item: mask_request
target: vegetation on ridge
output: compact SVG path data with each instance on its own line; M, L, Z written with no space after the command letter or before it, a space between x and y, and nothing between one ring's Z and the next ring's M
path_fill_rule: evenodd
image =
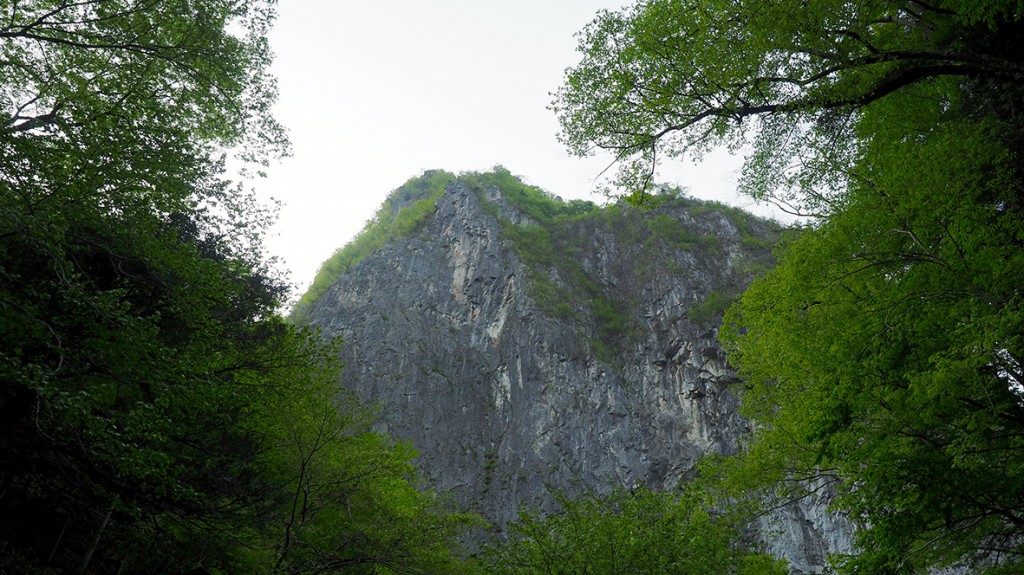
M434 213L436 203L449 183L455 179L454 175L442 170L430 170L418 177L410 178L407 182L392 192L375 214L349 243L339 249L321 265L310 287L295 304L290 315L290 320L297 324L302 324L308 321L311 308L337 280L352 267L390 242L414 233L430 214Z
M504 238L529 268L531 294L537 303L555 317L596 335L589 340L599 359L616 366L623 349L640 329L640 320L629 315L631 300L621 289L605 285L597 276L596 261L582 249L593 245L594 234L609 234L619 246L634 250L634 266L618 270L619 275L633 278L638 285L648 281L660 258L673 258L666 250L688 250L706 262L719 255L719 237L699 235L685 226L669 209L682 208L694 218L721 212L740 232L740 244L748 251L762 255L750 258L762 262L737 271L745 277L736 277L702 301L695 303L690 319L699 324L713 324L748 281L768 264L764 261L779 229L773 223L763 222L760 233L751 228L758 219L738 209L715 202L705 202L686 197L680 190L663 187L655 199L658 207L653 211L619 203L601 207L587 200L565 201L538 187L527 184L500 165L487 172L464 172L457 176L443 171L430 171L411 179L392 193L355 239L340 249L322 265L310 290L302 296L291 315L292 322L304 323L312 306L350 267L391 242L415 234L436 208L436 202L448 184L457 179L476 193L486 212L498 218ZM517 223L502 215L500 203L507 203L516 214ZM489 200L491 191L496 191L499 199Z

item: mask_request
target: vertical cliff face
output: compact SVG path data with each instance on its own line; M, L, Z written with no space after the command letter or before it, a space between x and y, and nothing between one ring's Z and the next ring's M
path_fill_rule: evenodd
M623 207L570 211L556 218L538 217L500 187L456 179L447 188L418 230L380 249L351 268L311 307L310 320L327 334L344 337L344 384L364 399L381 404L384 424L395 437L410 440L420 452L419 464L434 487L449 491L499 525L514 519L519 506L550 508L550 487L570 492L640 484L667 489L692 474L697 460L707 452L732 453L749 425L738 413L734 376L714 335L722 307L770 260L769 247L778 231L773 226L743 214L676 198L650 211ZM772 548L803 572L821 568L826 552L849 546L849 529L813 504L784 509L762 526Z

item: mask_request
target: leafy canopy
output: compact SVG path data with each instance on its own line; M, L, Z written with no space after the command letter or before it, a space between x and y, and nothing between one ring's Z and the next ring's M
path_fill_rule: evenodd
M737 147L754 139L760 153L776 150L769 159L752 156L756 163L771 167L779 185L791 180L785 156L807 151L804 175L830 180L817 163L839 152L821 148L827 144L843 146L841 126L852 112L910 85L946 77L984 77L1007 83L1024 73L1024 66L1012 51L1021 5L1015 0L908 2L848 2L840 0L784 0L776 2L685 0L652 0L617 12L603 11L579 34L580 63L570 70L552 105L562 125L561 139L574 154L587 155L596 148L611 151L622 166L616 180L639 200L653 180L660 159L700 153L723 144ZM757 189L758 196L773 190Z
M0 571L16 573L302 573L346 570L443 570L454 565L450 536L465 523L418 486L408 449L368 430L369 412L349 401L334 404L338 372L337 349L316 334L289 326L277 315L286 291L262 253L260 239L270 214L224 174L230 155L251 170L289 150L282 130L268 112L275 96L265 35L273 15L273 1L175 0L39 0L4 3L0 29L0 486Z
M1024 189L1021 182L1024 81L1024 8L1018 0L892 2L651 0L621 11L601 13L580 35L581 64L570 71L554 102L569 150L585 155L595 147L613 151L623 164L617 180L641 201L659 160L722 145L750 146L742 182L747 193L813 217L803 231L779 250L779 267L754 284L727 316L722 335L747 382L743 410L759 422L742 459L727 463L735 491L759 488L785 497L829 482L838 492L836 503L858 525L859 555L837 560L847 572L915 573L960 561L995 572L1014 572L1024 564L1024 469L1020 467L1024 419L1024 334L1020 288L1024 283Z
M786 246L779 267L749 289L739 306L730 311L723 337L733 348L730 358L749 380L744 402L746 413L766 425L764 434L790 438L782 448L799 475L823 468L840 482L840 504L861 523L862 556L850 564L876 561L908 571L976 555L982 549L1019 562L1024 469L1019 465L1024 408L1021 285L1023 227L1019 207L1009 208L1011 197L1020 195L1016 161L999 144L999 123L950 119L929 127L926 144L909 143L884 125L874 127L870 150L856 167L839 211ZM864 115L865 122L892 110L880 106ZM907 104L894 97L887 106ZM777 439L761 438L770 446Z

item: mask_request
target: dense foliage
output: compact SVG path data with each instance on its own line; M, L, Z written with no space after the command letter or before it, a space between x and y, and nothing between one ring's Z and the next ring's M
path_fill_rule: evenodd
M948 79L977 79L979 86L993 81L1007 88L1022 72L1017 39L1021 6L1014 0L937 0L933 2L805 0L722 2L699 0L655 0L616 12L604 11L580 33L581 63L570 70L552 105L563 126L562 139L572 152L584 156L599 148L611 151L622 161L618 180L639 199L653 180L657 161L688 153L698 154L720 144L740 146L755 138L758 148L753 163L772 170L761 172L763 187L798 185L803 193L820 192L840 176L829 168L841 150L829 150L835 138L814 139L813 135L839 130L852 113L906 87ZM996 97L988 105L1009 105ZM787 157L802 160L803 164L786 162Z
M483 572L498 575L556 575L582 573L617 573L663 575L683 575L713 573L727 575L785 575L785 563L758 551L743 539L743 530L710 513L695 490L679 494L650 492L644 489L617 489L607 496L587 495L574 499L561 498L562 511L545 518L531 512L522 511L507 543L494 547L485 556Z
M728 463L733 496L757 485L785 497L829 484L839 492L836 504L859 525L860 554L837 562L845 572L914 573L958 561L995 572L1018 572L1024 565L1024 468L1020 464L1024 450L1024 322L1021 291L1024 279L1024 187L1021 182L1024 82L1024 8L1015 0L713 2L700 0L652 0L622 11L602 13L581 35L582 64L570 71L556 102L568 146L580 154L594 145L615 151L625 163L619 179L641 200L657 160L722 144L751 145L742 183L749 193L813 217L808 228L780 250L780 265L750 290L729 314L723 336L748 383L743 409L760 423L743 459Z
M0 519L0 573L165 573L206 572L286 573L434 570L452 562L449 544L465 517L449 514L433 495L419 491L407 448L369 430L370 413L346 399L336 402L337 351L317 335L287 326L276 314L285 291L263 258L259 239L268 214L223 174L228 153L244 166L257 166L287 151L287 141L268 112L275 88L265 73L269 60L265 37L274 12L272 1L45 1L4 3L0 33Z

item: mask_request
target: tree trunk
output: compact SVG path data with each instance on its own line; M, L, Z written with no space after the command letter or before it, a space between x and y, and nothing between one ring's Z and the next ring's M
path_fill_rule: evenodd
M111 502L101 524L96 531L89 547L83 557L77 571L80 575L85 573L93 555L100 541L102 534L110 520L117 500L116 496Z

